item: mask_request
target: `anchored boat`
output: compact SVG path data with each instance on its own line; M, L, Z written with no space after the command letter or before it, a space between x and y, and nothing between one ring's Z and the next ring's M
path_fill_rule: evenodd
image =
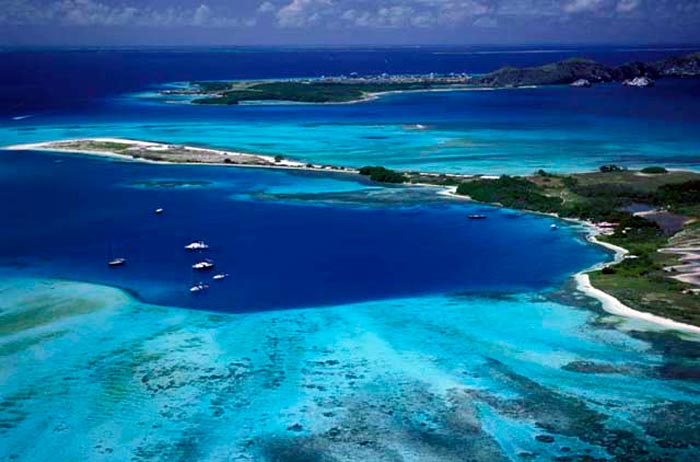
M124 258L116 258L112 260L111 259L108 263L108 266L113 267L117 267L122 266L126 264L126 259Z
M207 250L209 247L205 242L200 240L201 241L196 241L189 244L184 247L185 249L189 251L200 250Z
M192 269L201 271L204 270L208 270L213 269L215 265L214 264L211 260L205 260L192 265Z
M197 293L202 292L208 289L210 287L202 283L198 283L190 288L190 292L193 293Z

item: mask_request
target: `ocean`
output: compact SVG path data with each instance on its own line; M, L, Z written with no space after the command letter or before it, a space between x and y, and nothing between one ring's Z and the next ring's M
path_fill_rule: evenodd
M536 65L576 56L590 57L611 65L637 60L649 61L693 50L687 46L663 50L625 49L514 50L499 52L491 50L436 49L268 50L246 49L223 50L107 51L98 50L5 52L0 67L0 140L10 145L50 139L90 136L114 136L191 144L294 157L300 160L354 166L376 164L412 170L472 173L505 173L526 174L541 169L561 172L594 169L607 162L635 168L660 164L676 168L699 168L700 136L695 128L700 121L698 80L660 81L653 91L642 91L613 84L575 92L566 87L494 91L434 92L388 96L369 103L322 106L278 105L223 107L193 107L183 104L166 104L152 98L153 92L167 84L195 80L283 78L361 73L460 72L483 73L505 65Z
M697 338L670 333L648 323L610 315L572 286L571 275L612 257L584 240L584 227L547 217L466 202L439 194L439 188L377 185L355 175L210 166L158 165L31 151L0 151L0 459L23 461L104 460L161 461L559 461L688 461L700 458ZM488 49L484 48L5 50L0 65L0 145L80 137L121 137L276 154L302 160L356 166L371 164L415 170L521 175L535 170L578 171L606 164L699 168L700 82L664 81L648 91L603 84L588 90L561 88L399 94L360 104L203 107L163 102L152 94L164 85L198 79L267 78L389 72L485 72L502 65L536 65L581 54L609 64L654 59L693 50L683 46L663 49ZM193 272L191 265L208 257L217 265L211 272ZM205 252L187 252L183 246L200 238L212 246ZM111 269L106 262L119 256L128 259L125 266ZM191 294L188 288L201 282L210 286L204 294ZM486 220L468 220L469 214L484 214Z

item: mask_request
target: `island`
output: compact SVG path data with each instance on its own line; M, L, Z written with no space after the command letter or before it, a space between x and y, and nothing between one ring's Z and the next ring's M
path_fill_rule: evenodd
M617 82L632 87L652 87L656 79L671 78L700 78L700 52L649 63L633 62L616 67L611 67L588 59L574 58L541 66L524 68L505 67L483 75L470 75L465 73L405 75L356 75L299 79L252 81L194 81L181 88L161 90L159 95L164 96L188 97L193 105L237 105L247 103L276 102L317 104L328 103L349 103L367 101L388 93L415 91L444 91L531 87L553 85L569 85L576 88L588 88L597 83Z
M370 181L392 185L440 186L450 196L536 213L543 213L587 224L591 242L607 247L616 253L615 261L576 275L579 289L601 300L608 311L628 316L647 317L670 328L700 332L700 203L700 171L671 171L659 166L652 166L636 171L613 165L602 165L598 171L569 174L554 174L541 170L528 176L496 176L397 171L380 166L366 166L359 169L344 166L312 164L271 156L172 144L115 138L90 138L11 146L3 149L58 151L112 157L122 160L149 162L198 164L240 167L289 169L331 172L367 177Z
M161 95L193 96L192 103L206 105L235 105L247 102L255 102L276 101L302 103L345 103L363 101L374 98L381 94L395 92L455 89L467 89L470 77L464 74L434 75L390 75L384 74L379 76L357 76L310 79L298 79L275 81L192 82L185 89L163 90Z

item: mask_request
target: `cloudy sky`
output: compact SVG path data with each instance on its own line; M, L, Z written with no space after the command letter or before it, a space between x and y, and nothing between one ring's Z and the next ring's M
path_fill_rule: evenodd
M647 43L700 42L700 0L350 0L0 0L0 45L197 45L218 44L225 45L278 44L301 45L375 44L488 44Z

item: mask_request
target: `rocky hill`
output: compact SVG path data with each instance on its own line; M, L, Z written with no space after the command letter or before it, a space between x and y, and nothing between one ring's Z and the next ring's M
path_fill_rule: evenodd
M507 67L495 71L472 79L471 84L494 87L571 84L579 80L584 80L592 83L611 82L621 82L639 77L645 77L650 79L667 78L689 78L700 77L700 53L693 53L683 56L675 57L651 63L635 62L627 63L618 67L610 67L588 59L576 58L536 67L523 68Z

